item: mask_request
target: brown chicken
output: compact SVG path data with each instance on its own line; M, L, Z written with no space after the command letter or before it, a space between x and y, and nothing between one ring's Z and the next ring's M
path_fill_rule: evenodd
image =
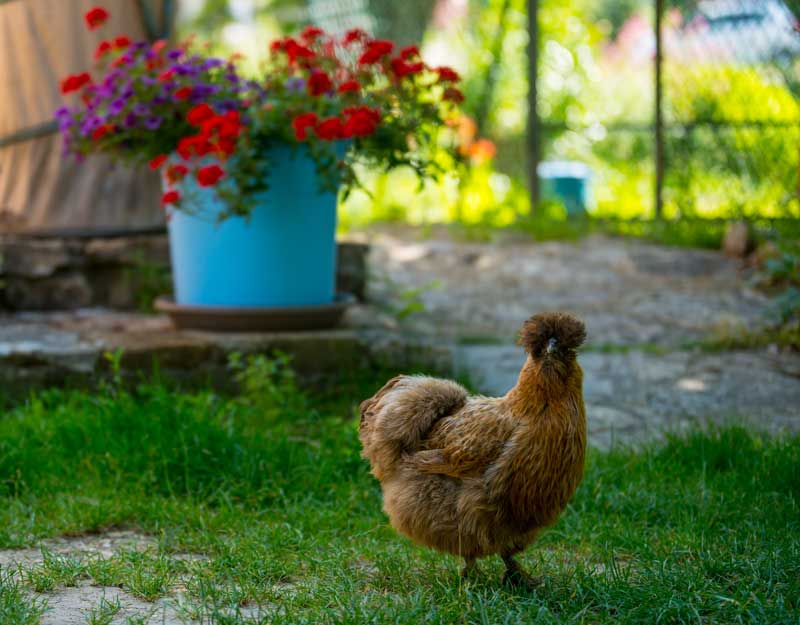
M394 528L418 543L466 558L465 575L474 572L476 559L498 553L506 564L505 582L528 586L536 583L513 558L532 542L540 531L556 521L582 479L586 442L586 421L582 390L582 373L574 351L586 340L583 322L564 313L538 314L524 323L518 338L528 355L515 386L502 398L472 396L456 382L421 376L399 376L392 379L376 394L362 403L359 434L365 456L382 486L385 510Z

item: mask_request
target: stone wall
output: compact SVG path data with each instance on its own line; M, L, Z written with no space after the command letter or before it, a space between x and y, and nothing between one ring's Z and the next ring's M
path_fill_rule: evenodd
M35 237L20 235L0 235L0 310L68 310L97 306L125 310L146 308L154 296L168 292L171 288L168 240L163 233L119 237L77 238ZM363 299L366 285L366 264L367 246L354 243L340 243L339 248L337 290L355 294L359 299Z

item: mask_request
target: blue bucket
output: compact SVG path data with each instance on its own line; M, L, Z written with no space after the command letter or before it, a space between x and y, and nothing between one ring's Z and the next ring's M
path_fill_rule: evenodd
M247 218L235 216L218 223L218 217L226 208L213 189L202 189L188 179L184 182L184 210L173 210L168 224L176 304L182 305L241 307L311 306L329 304L334 300L336 249L335 239L337 195L331 192L320 192L315 164L305 149L292 150L288 145L271 149L271 167L267 191L254 196L251 215Z
M585 216L589 197L589 184L591 176L591 170L586 164L573 161L544 161L539 164L537 171L541 184L541 198L563 202L568 216Z

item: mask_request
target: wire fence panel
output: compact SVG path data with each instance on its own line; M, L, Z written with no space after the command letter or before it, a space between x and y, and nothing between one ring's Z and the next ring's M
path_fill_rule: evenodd
M664 198L665 216L800 216L799 176L800 168L800 37L797 6L782 0L704 0L694 3L666 0L662 32L663 52L665 147Z
M590 165L593 195L589 208L597 214L618 217L653 217L660 198L664 217L800 217L800 1L791 0L658 0L585 3L540 0L539 24L554 25L553 15L561 10L586 17L566 28L541 28L538 74L541 155L544 160L576 160ZM655 24L660 7L661 39L656 37Z

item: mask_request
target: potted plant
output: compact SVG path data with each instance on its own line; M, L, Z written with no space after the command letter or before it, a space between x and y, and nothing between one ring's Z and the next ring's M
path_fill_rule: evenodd
M64 140L65 153L81 159L93 153L109 153L131 164L146 164L161 172L165 187L163 202L167 212L177 305L216 307L326 306L334 300L336 208L338 195L359 186L358 172L363 168L409 166L423 179L443 173L448 155L455 155L448 124L463 96L456 86L458 75L448 67L428 68L415 45L398 50L391 41L375 40L359 29L337 38L310 26L299 35L272 42L262 70L256 76L243 76L236 58L221 59L200 52L190 41L173 47L164 42L132 42L123 36L99 44L95 71L65 78L61 90L75 100L56 112ZM99 6L85 16L91 27L99 27L107 13Z

